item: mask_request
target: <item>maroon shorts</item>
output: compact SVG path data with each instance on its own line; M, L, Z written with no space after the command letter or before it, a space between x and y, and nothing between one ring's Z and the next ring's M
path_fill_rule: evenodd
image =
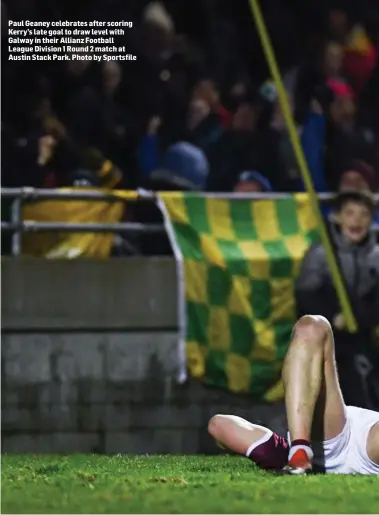
M269 440L259 445L254 449L253 449L248 457L261 468L267 470L280 470L287 464L289 451L289 445L287 440L275 433L273 433Z

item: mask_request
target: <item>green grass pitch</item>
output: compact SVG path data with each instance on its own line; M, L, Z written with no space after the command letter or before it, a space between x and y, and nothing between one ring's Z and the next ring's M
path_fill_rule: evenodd
M2 458L2 513L216 513L379 513L379 476L324 476L318 475L302 477L275 476L258 470L247 459L231 456L112 456L80 455L60 456L6 455Z

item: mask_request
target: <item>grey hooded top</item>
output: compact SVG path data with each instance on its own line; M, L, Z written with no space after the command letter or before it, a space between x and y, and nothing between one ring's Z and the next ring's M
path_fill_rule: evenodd
M370 232L366 239L359 244L353 244L347 241L341 233L336 225L331 225L331 236L336 250L339 263L352 306L360 331L369 331L379 325L379 246L376 242L375 235ZM335 315L341 312L331 277L325 251L321 244L316 244L309 249L304 258L295 288L299 315L306 314L320 314L332 321Z

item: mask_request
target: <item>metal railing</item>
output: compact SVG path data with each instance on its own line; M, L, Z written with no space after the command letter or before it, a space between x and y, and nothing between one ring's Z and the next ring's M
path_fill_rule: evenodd
M1 221L1 230L12 232L11 247L12 256L16 257L21 255L22 251L22 234L28 232L109 232L113 233L128 232L162 233L166 232L163 224L144 224L136 222L96 223L43 222L31 221L24 221L22 214L23 203L28 202L42 200L50 200L71 201L80 200L95 201L124 202L141 200L154 202L156 196L152 193L141 190L136 197L123 198L114 194L88 190L78 191L64 191L56 189L38 189L27 187L22 188L1 188L1 197L13 199L10 210L10 222Z
M12 256L20 256L22 252L22 234L26 232L53 232L57 231L72 232L109 232L113 233L126 232L165 233L164 223L152 224L144 224L136 222L101 223L79 223L23 221L22 210L24 202L43 200L51 200L70 201L79 200L116 202L139 201L148 201L156 203L156 193L140 189L135 197L123 198L115 194L89 190L78 191L64 191L57 189L38 189L25 187L23 188L1 188L1 198L12 199L9 222L1 221L1 229L12 233L11 248ZM247 199L254 200L288 198L290 193L203 193L208 197L234 199ZM329 203L333 198L333 193L324 193L317 195L321 203ZM375 195L375 200L379 203L379 195ZM379 226L375 225L375 230L379 232Z

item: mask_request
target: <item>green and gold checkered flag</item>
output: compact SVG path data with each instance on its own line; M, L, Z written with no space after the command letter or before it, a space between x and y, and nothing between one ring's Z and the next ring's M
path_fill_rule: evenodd
M319 239L317 223L306 194L301 193L281 199L269 200L224 199L184 193L163 193L161 196L184 271L185 319L185 333L188 369L192 376L203 379L205 383L225 388L234 392L251 393L257 400L276 401L283 397L280 373L296 315L294 291L294 284L304 253L311 244Z

